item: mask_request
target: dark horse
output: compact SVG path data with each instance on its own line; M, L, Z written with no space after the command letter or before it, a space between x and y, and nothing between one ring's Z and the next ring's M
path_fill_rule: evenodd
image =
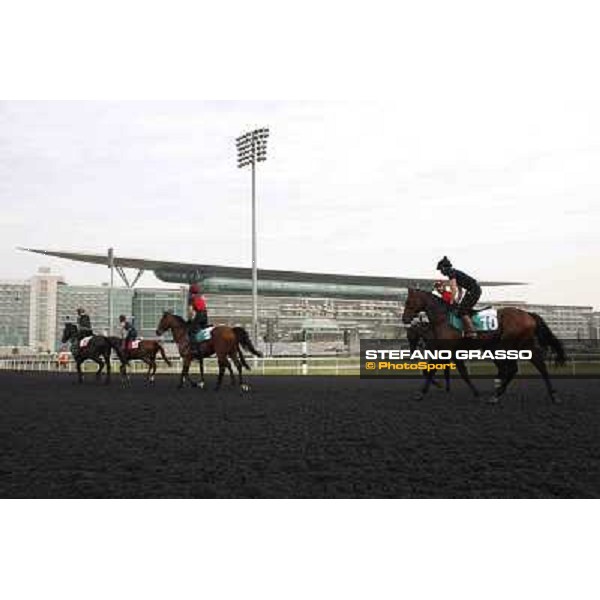
M87 360L92 360L97 363L99 367L96 373L96 379L100 379L103 368L106 364L106 384L110 383L111 371L111 365L110 360L111 352L114 348L122 363L125 360L120 349L120 343L115 345L113 341L107 337L99 335L93 335L86 346L82 348L80 346L81 337L77 327L74 323L66 323L63 332L61 341L64 343L70 342L71 346L71 352L76 363L79 384L83 382L83 376L81 365Z
M454 348L467 349L489 348L499 343L511 349L527 349L532 351L531 361L543 378L548 392L553 402L559 402L558 396L551 384L545 362L546 351L550 349L555 354L555 365L565 365L567 358L562 343L557 339L541 316L512 307L502 308L497 311L498 321L498 328L495 332L481 336L479 340L463 339L462 333L449 325L448 320L449 307L443 302L431 293L415 289L409 289L402 320L407 325L421 312L425 312L432 327L434 339L430 340L429 347L433 348L449 341L455 344ZM518 371L517 360L494 361L498 369L499 384L491 401L496 403L505 392L508 385ZM456 361L458 371L476 396L478 392L470 380L463 361ZM420 394L420 398L427 392L431 383L431 377L428 377Z
M410 351L413 352L421 346L427 347L430 340L434 339L433 329L429 323L418 321L413 323L407 328L406 333ZM446 367L444 370L445 384L445 391L450 392L450 368ZM431 382L435 387L440 387L439 382L434 379L436 373L434 370L431 374ZM422 374L427 379L429 372L425 369Z
M177 345L183 361L183 366L178 387L182 388L186 379L195 387L195 383L189 379L189 367L194 359L199 360L201 377L200 386L204 388L204 376L203 359L216 354L219 368L216 390L220 389L225 369L228 369L231 376L232 384L236 383L229 359L233 361L238 371L241 391L246 391L250 388L242 381L242 367L250 369L241 351L241 347L258 357L263 356L253 345L246 330L241 327L216 326L212 330L210 339L199 343L191 343L188 333L188 325L184 319L169 312L165 312L158 325L156 331L157 335L163 335L166 331L170 330Z
M156 340L138 340L135 348L128 345L124 347L121 340L115 337L110 337L111 343L120 345L124 359L121 363L120 371L122 376L128 379L126 368L130 360L140 360L148 366L148 370L146 376L146 382L154 384L154 378L157 368L156 356L158 352L169 367L171 363L166 355L162 344Z

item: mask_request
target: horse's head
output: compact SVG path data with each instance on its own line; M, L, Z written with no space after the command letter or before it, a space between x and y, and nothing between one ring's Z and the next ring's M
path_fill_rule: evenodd
M68 341L76 336L78 330L76 325L70 322L66 322L64 327L63 334L61 340L62 343L67 343Z
M409 288L407 298L402 317L402 321L405 325L411 323L416 316L425 309L425 298L424 296L425 292L414 288Z
M174 315L169 311L165 311L162 316L157 326L156 331L157 336L161 336L173 326Z

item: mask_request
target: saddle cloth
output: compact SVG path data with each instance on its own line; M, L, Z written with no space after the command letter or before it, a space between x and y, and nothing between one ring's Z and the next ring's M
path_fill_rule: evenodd
M82 338L79 343L79 347L82 348L86 348L88 345L93 336L89 336Z
M136 339L134 340L130 340L127 344L127 349L134 350L138 349L140 344L142 340L140 339Z
M210 340L212 331L214 328L214 326L211 326L200 330L196 333L194 337L194 341L199 342Z
M497 310L493 308L485 308L471 314L471 317L475 330L479 332L492 332L498 330L498 321ZM448 313L449 324L456 329L463 332L463 324L461 318L454 312L452 311Z

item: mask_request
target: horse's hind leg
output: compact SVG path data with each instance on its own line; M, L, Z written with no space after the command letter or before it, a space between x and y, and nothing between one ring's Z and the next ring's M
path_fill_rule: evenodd
M440 389L441 385L435 378L435 371L434 371L432 372L431 373L431 384L435 387ZM430 373L426 368L422 372L423 378L427 379Z
M156 362L149 358L142 358L142 361L148 366L148 370L146 376L146 382L152 384L154 383L153 369L155 372L156 368Z
M231 361L228 360L227 364L227 368L229 372L230 376L231 385L234 386L236 382L235 377L232 366L231 365Z
M104 354L104 358L106 365L106 377L105 384L109 385L111 378L111 349L109 348L107 352Z
M551 399L554 403L560 403L561 401L556 391L552 386L549 376L543 353L540 349L534 349L532 352L532 357L530 360L540 373L543 378L549 395Z
M104 367L104 362L100 356L98 357L92 357L92 360L98 364L98 368L95 375L96 380L99 381Z
M243 374L242 376L243 367L242 363L235 350L230 354L230 355L237 369L239 378L239 382L241 393L249 390L249 385L243 382ZM235 383L235 379L232 373L232 383ZM231 366L230 369L231 372Z
M219 390L221 386L224 374L226 368L230 368L229 362L226 356L218 356L218 364L219 370L217 382L215 390Z

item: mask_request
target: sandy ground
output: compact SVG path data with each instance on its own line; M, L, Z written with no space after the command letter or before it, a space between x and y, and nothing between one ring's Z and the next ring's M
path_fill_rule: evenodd
M564 404L551 405L540 381L517 380L503 403L494 407L472 397L461 382L448 394L434 389L425 401L412 400L418 381L363 380L353 377L251 377L253 392L243 396L227 386L219 393L200 389L175 390L176 378L169 376L160 377L152 388L136 377L127 389L115 379L110 387L97 384L90 376L82 386L74 384L74 375L0 373L0 495L6 497L600 497L600 380L557 381ZM491 389L492 382L479 381L478 386Z

